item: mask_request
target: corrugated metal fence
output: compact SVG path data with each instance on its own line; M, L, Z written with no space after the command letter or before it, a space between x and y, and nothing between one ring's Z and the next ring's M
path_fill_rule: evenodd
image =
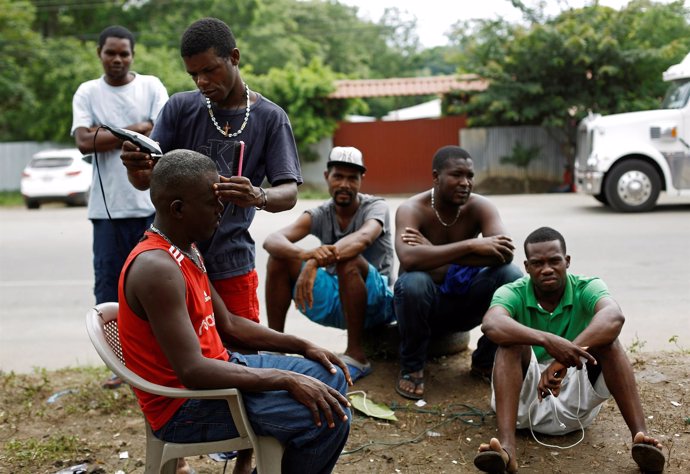
M46 142L8 142L6 143L0 143L0 191L15 191L19 190L22 170L31 159L32 155L43 150L59 148L68 148L69 145Z
M528 176L533 179L540 179L558 181L562 178L566 161L559 144L548 132L545 128L534 126L466 128L460 131L460 138L461 146L468 151L473 158L475 171L479 180L489 177L512 177L522 179L524 170L513 165L501 163L501 158L511 154L515 145L520 142L523 147L540 146L539 155L530 162L528 168Z
M326 139L318 145L319 163L305 163L303 167L305 181L318 187L324 186L322 174L331 146L355 146L363 152L368 172L363 184L363 192L378 194L405 194L419 192L428 188L431 182L431 161L436 150L442 146L458 144L467 150L473 158L478 183L489 177L508 177L521 179L523 171L515 166L501 163L501 157L510 155L516 143L520 142L526 148L537 144L540 148L539 156L530 163L528 170L530 178L559 182L563 176L565 160L558 143L542 127L510 127L466 128L465 117L446 117L437 119L352 123L342 122L331 141ZM69 147L63 144L28 142L0 143L0 190L18 190L22 170L33 154L44 149Z
M363 152L368 171L362 187L363 192L378 194L403 194L419 192L428 188L431 183L431 160L437 149L446 145L459 145L467 150L473 158L478 183L487 178L523 178L523 169L513 165L501 163L501 158L511 154L515 145L520 142L523 147L540 146L539 155L530 162L527 173L530 178L558 182L562 180L566 161L559 144L544 128L534 126L508 127L466 128L465 117L454 116L441 118L383 122L341 123L334 136L333 146L355 146Z
M459 130L466 126L466 118L459 116L454 116L435 119L423 119L399 121L384 121L353 123L342 122L334 135L333 144L337 146L355 146L363 152L365 164L368 170L362 186L362 192L376 194L398 194L415 193L429 188L432 179L431 164L433 156L437 149L446 145L455 145L459 143Z

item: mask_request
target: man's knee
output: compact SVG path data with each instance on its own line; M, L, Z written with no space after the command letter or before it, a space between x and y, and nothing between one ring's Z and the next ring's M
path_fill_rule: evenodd
M289 279L295 279L301 268L301 261L293 259L286 259L275 257L269 254L267 262L267 276L274 280L287 277Z
M522 277L523 275L520 269L516 265L511 263L512 264L506 264L496 267L496 279L499 286L512 282Z
M611 343L589 348L588 351L596 360L598 365L615 364L622 360L629 364L629 359L628 359L623 346L620 342L618 338L611 342ZM620 359L621 355L625 359Z
M287 262L287 261L283 259L277 258L269 254L267 262L267 272L270 273L278 272L283 270Z
M396 298L401 297L407 299L416 299L419 297L427 296L433 294L435 285L430 275L425 272L406 272L399 276L394 285L394 291Z
M339 261L335 264L337 276L339 281L351 281L352 278L361 278L362 281L366 281L369 269L369 262L360 255L354 258Z
M498 346L495 356L494 368L499 367L505 367L506 364L511 365L519 361L522 371L522 378L524 379L531 360L532 353L531 346L527 345L512 345L508 346ZM499 373L495 375L509 375L507 374L502 374L499 368Z

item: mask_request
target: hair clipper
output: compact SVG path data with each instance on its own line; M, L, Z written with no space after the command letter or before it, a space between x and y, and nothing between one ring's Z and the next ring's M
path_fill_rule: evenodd
M141 151L149 154L153 160L160 158L163 154L158 143L154 141L145 135L130 130L102 125L103 128L109 131L119 139L129 141L135 144Z

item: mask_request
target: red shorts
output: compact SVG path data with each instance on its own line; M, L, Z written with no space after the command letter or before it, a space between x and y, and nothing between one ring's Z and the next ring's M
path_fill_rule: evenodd
M259 301L257 296L258 280L258 275L255 269L247 274L213 281L211 281L216 291L222 299L230 312L238 316L240 316L258 323L259 321Z

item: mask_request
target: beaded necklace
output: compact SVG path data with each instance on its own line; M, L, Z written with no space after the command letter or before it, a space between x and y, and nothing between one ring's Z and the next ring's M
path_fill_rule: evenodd
M191 245L194 255L184 251L177 246L161 231L152 224L150 226L150 231L160 236L179 252L185 256L191 261L204 273L206 273L206 269L199 251L194 243Z
M250 91L247 85L243 82L245 90L246 102L246 107L244 120L238 131L231 134L229 132L227 123L225 129L220 127L214 115L212 108L210 99L206 96L206 104L208 111L210 117L214 125L219 132L223 135L229 138L235 137L241 134L247 125L250 114Z
M455 218L451 223L447 223L443 221L435 206L434 191L434 187L431 190L431 206L437 218L441 224L445 227L450 227L454 225L458 221L461 211L462 206L458 206L457 212Z

